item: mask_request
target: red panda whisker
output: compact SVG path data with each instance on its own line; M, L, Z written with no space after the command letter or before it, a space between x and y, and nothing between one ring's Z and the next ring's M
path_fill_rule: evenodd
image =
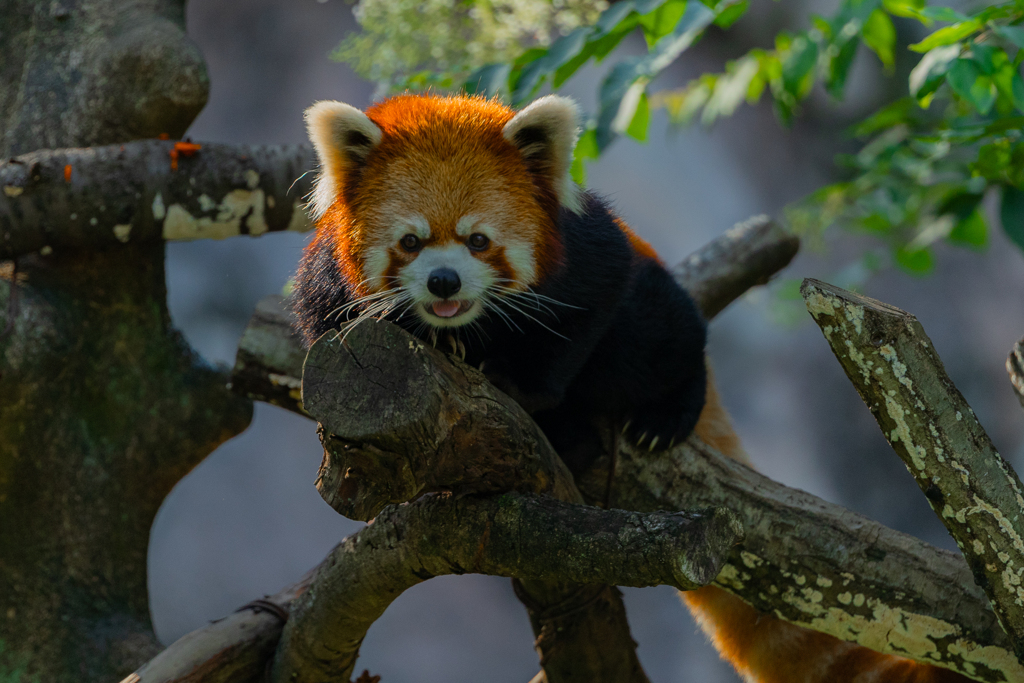
M492 311L499 316L506 324L510 330L514 329L522 334L523 331L507 313L503 311L496 304L494 297L488 297L484 302L486 314ZM493 306L489 304L494 304Z
M536 323L553 334L568 341L572 341L569 338L546 325L535 317L531 315L517 306L509 300L509 297L502 297L496 301L498 301L509 306L520 314Z

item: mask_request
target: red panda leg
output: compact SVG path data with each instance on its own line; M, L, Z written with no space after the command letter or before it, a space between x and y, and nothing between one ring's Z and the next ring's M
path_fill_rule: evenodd
M747 683L968 683L969 679L953 671L918 663L898 656L880 654L870 649L760 613L741 599L717 587L708 586L701 589L682 593L682 597L699 625L712 641L722 657L731 663ZM706 443L729 457L749 465L749 460L733 428L728 414L722 405L709 367L706 402L694 432Z

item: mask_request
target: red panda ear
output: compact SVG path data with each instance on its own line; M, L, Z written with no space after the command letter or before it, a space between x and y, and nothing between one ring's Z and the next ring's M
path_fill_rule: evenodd
M321 101L308 108L305 113L308 133L316 151L321 167L321 172L316 184L310 204L313 217L320 218L334 202L340 192L347 177L361 166L371 149L381 141L382 131L361 111L349 105L335 101Z
M515 115L503 128L503 137L519 149L531 171L545 176L554 188L560 205L577 213L581 211L580 189L570 178L569 172L578 135L578 107L570 98L553 95L548 95L535 101Z

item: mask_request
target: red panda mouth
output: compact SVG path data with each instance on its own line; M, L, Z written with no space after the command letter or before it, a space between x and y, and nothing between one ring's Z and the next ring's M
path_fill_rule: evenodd
M437 317L446 318L454 318L466 312L473 305L473 301L441 300L425 305L428 311Z

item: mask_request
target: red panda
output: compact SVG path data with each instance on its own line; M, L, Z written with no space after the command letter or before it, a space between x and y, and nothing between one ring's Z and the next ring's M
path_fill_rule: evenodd
M427 341L446 334L460 354L529 411L574 474L583 471L602 451L595 420L621 425L626 438L655 452L685 438L693 431L727 456L748 462L705 366L705 324L692 298L678 286L655 253L599 197L576 186L568 175L577 136L577 108L568 98L547 95L517 113L494 100L461 96L443 97L403 95L379 102L364 112L339 102L318 102L306 112L309 133L322 167L310 204L318 232L303 253L293 292L293 307L307 344L329 330L345 330L367 318L387 318ZM748 683L936 683L968 680L953 672L889 656L761 614L723 589L707 587L683 596L701 627Z

